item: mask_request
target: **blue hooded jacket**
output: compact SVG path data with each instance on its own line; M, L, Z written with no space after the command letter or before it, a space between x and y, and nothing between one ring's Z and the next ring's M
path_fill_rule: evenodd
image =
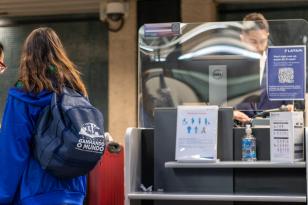
M0 204L29 205L58 205L62 204L73 205L82 205L86 191L86 177L82 176L67 180L61 180L49 174L42 169L37 161L33 159L31 152L31 139L33 134L35 123L41 111L46 105L50 104L52 92L43 91L36 95L29 94L13 87L9 92L4 113L3 114L2 125L0 135Z

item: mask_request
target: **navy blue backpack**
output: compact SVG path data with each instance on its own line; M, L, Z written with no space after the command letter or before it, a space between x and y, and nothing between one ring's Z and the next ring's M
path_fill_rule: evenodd
M100 111L90 104L87 98L72 89L66 87L63 90L61 95L53 94L51 104L45 107L40 114L37 122L33 140L34 150L34 158L38 160L42 168L53 175L60 178L71 178L87 174L96 164L100 159L104 152L105 148L105 140L103 122L103 116Z

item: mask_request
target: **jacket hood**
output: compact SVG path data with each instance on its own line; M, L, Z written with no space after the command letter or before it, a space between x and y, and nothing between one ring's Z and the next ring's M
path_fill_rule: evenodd
M54 92L48 91L43 91L39 93L35 94L31 93L28 93L18 88L11 88L9 91L9 95L17 99L36 106L44 106L49 105L52 97L52 93Z

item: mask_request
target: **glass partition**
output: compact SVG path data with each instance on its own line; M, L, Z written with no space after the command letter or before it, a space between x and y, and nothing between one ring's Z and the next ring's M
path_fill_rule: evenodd
M304 95L306 88L305 76L306 66L306 49L308 30L307 21L299 19L295 20L280 20L268 21L268 25L264 25L264 22L254 22L250 21L240 22L177 23L147 24L139 29L139 60L138 64L139 74L139 127L153 127L153 115L155 107L175 107L179 105L197 103L227 107L231 107L244 113L252 118L261 115L266 111L274 109L290 109L288 108L300 110L304 109ZM304 72L299 72L302 66Z

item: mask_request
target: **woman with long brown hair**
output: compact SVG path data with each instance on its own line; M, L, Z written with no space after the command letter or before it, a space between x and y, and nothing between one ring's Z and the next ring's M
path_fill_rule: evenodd
M9 92L3 117L0 138L0 204L45 205L61 205L59 204L79 205L83 204L86 191L86 177L82 176L66 180L62 180L51 175L42 169L38 162L34 159L31 153L31 142L36 121L42 109L50 103L53 92L61 93L64 86L72 88L87 97L87 92L85 87L75 66L68 57L58 36L51 28L38 28L31 32L25 42L22 53L19 70L19 76L16 85Z

